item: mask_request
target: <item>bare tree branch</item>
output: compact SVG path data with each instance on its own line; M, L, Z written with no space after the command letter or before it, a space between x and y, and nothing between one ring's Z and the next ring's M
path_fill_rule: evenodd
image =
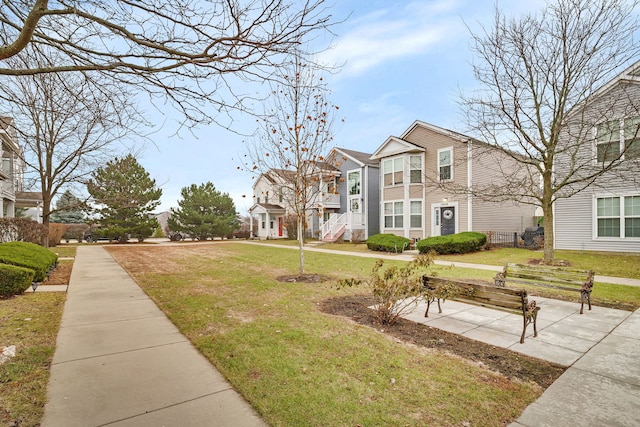
M545 261L552 262L554 241L552 204L558 199L569 197L596 183L607 173L632 164L624 161L624 152L594 168L592 152L594 126L612 115L613 98L597 115L592 109L588 114L580 110L591 104L598 89L639 56L640 46L634 36L640 27L634 11L638 4L638 0L557 0L538 14L525 15L517 19L509 19L496 7L493 26L472 35L477 60L473 65L474 74L481 87L479 91L460 97L472 133L492 147L504 151L510 158L508 167L497 166L511 182L504 186L473 186L474 195L487 198L508 197L523 202L535 201L544 211L545 243ZM629 98L630 103L638 116L639 101ZM556 173L557 162L561 159L563 173Z
M242 101L246 94L230 101L224 75L234 75L240 80L260 82L271 79L287 52L303 49L315 34L328 29L332 24L323 0L306 0L302 2L291 2L287 0L182 0L178 2L125 0L104 1L98 0L59 0L52 2L41 0L3 1L0 11L0 75L15 76L75 72L96 72L96 86L106 77L147 89L153 96L160 96L172 102L190 122L213 121L219 112L226 109L246 108ZM25 66L10 65L6 60L28 49L42 53L55 53L56 63Z

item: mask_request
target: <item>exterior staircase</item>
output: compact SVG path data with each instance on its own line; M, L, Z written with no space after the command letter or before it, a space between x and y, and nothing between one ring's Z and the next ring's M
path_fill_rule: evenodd
M328 221L325 222L322 227L321 240L327 242L334 242L342 236L346 230L347 226L347 214L338 214L334 215L331 215Z

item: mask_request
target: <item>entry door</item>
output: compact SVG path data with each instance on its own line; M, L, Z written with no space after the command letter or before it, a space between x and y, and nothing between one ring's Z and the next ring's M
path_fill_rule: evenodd
M283 217L278 217L278 236L281 237L283 236Z
M445 235L455 234L455 221L456 223L455 214L455 207L441 207L441 227L440 234L444 236Z

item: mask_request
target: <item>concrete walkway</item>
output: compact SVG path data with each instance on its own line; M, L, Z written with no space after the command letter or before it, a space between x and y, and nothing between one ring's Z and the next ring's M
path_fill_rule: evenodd
M80 246L78 250L73 269L56 346L48 389L48 398L42 423L43 427L102 426L266 426L253 410L218 372L175 327L128 275L101 246Z

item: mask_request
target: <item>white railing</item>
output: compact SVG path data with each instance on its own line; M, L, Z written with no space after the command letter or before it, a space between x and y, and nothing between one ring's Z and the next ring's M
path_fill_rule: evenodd
M335 236L346 228L347 224L347 214L331 214L329 218L322 226L322 233L321 235L323 240L333 240Z

